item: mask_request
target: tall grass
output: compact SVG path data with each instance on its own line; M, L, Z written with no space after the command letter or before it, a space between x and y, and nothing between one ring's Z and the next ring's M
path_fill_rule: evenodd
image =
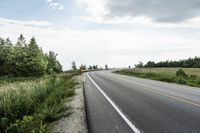
M1 86L0 89L0 132L13 132L17 133L26 132L45 132L46 127L44 123L52 122L53 121L69 114L66 110L69 108L65 106L63 99L74 94L74 87L75 83L71 78L65 75L60 76L51 76L44 78L39 79L41 80L32 80L16 82Z

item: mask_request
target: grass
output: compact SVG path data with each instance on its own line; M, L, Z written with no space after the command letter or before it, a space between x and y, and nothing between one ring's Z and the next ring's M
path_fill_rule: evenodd
M189 76L187 77L177 77L176 75L176 71L180 68L137 68L133 69L127 69L119 71L116 72L116 73L125 75L134 76L138 77L145 78L162 81L166 82L173 83L181 84L196 87L200 87L200 68L183 68L184 72Z
M136 68L134 69L130 69L132 70L140 72L150 72L157 73L166 74L175 75L177 70L180 68ZM185 72L187 75L193 75L200 76L200 68L182 68Z
M1 81L0 88L0 132L15 133L38 132L49 132L45 124L56 120L62 117L69 115L70 112L67 110L70 108L65 105L65 99L74 95L74 87L76 83L72 79L72 75L62 74L64 75L51 76L47 76L38 79L34 78L27 79L23 78L18 78L10 79L5 76L5 81L2 77L0 80Z

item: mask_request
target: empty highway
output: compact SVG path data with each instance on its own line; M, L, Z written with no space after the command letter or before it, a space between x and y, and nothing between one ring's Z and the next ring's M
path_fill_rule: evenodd
M197 88L174 84L167 83L145 79L121 75L115 74L108 71L100 71L98 72L90 72L85 75L84 89L85 97L87 118L88 122L89 132L94 133L162 133L200 133L200 88Z

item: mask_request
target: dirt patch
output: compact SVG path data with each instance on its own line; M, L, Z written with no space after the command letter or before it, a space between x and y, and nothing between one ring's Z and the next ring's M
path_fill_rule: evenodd
M57 133L88 133L86 121L85 109L84 104L83 87L83 82L85 77L83 73L81 76L77 76L73 78L79 83L76 87L75 92L76 94L73 98L69 103L66 103L68 106L69 104L72 109L72 114L65 118L60 119L60 120L53 123L54 127L52 132Z

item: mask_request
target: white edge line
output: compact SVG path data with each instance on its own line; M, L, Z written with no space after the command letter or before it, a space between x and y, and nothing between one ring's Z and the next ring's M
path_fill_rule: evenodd
M125 121L129 126L135 133L140 133L140 132L132 123L121 111L117 106L116 104L115 106L115 104L107 94L101 89L89 75L87 72L87 75L90 80L97 88L109 102L113 107Z

